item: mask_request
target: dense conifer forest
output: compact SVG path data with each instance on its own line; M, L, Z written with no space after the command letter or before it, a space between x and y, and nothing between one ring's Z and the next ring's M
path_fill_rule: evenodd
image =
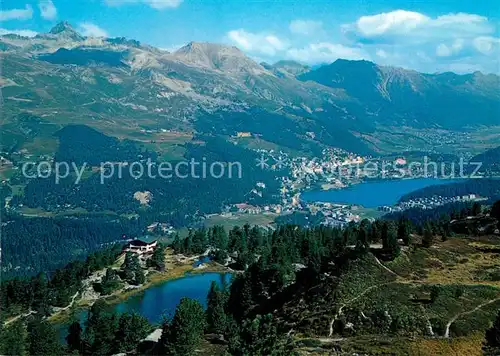
M361 288L371 280L388 285L396 283L394 274L403 275L402 266L394 265L404 248L406 254L430 253L433 245L448 239L466 239L469 234L476 235L478 231L464 233L454 230L451 218L434 221L428 220L422 225L414 224L404 216L395 221L381 220L371 223L367 220L342 229L320 226L312 228L303 228L296 225L284 225L273 231L247 225L235 227L228 231L219 226L191 231L185 239L176 238L171 245L175 252L186 255L198 255L209 249L212 260L228 265L238 272L229 285L218 286L213 284L208 294L207 311L198 302L186 298L181 301L173 317L163 322L161 339L146 353L166 355L191 355L200 347L206 335L214 335L227 352L234 355L291 355L300 344L292 336L294 332L321 333L320 325L328 326L328 321L319 319L314 325L311 318L323 308L322 303L331 303L342 309L343 295L354 293L351 288ZM69 327L65 345L60 344L51 326L42 316L50 314L51 306L65 306L81 285L81 281L93 272L113 264L122 248L118 245L92 254L84 261L76 261L48 276L42 273L30 279L17 278L1 283L2 318L31 314L4 325L0 339L2 353L37 354L37 350L43 350L52 354L72 353L86 355L109 355L146 346L139 342L154 329L142 316L124 313L120 315L110 311L100 300L89 309L87 321L82 325L76 322ZM413 314L412 309L392 309L390 319L375 304L365 316L371 322L363 325L363 332L370 333L380 330L390 335L424 335L428 324L437 333L447 333L448 328L436 319L425 320L421 313ZM464 293L480 293L486 297L492 291L456 286L430 286L428 288L432 308L446 302L451 295L458 299ZM486 214L493 219L500 218L500 201L487 210L476 205L460 211L455 219L473 220ZM122 268L123 278L131 283L141 284L145 281L136 258L129 254L125 258ZM350 325L342 318L352 318L356 309L349 309L342 315L340 310L329 324L330 333L346 333ZM492 356L498 351L498 320L485 333L484 350ZM159 251L147 264L159 270L164 269ZM107 272L100 287L112 289L116 277ZM380 261L394 269L388 274ZM466 333L457 326L451 330L455 333ZM297 304L297 298L301 298L302 303Z

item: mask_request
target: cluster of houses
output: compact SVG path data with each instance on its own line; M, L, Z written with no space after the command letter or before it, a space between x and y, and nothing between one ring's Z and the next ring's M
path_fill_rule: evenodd
M419 198L401 202L394 206L382 206L377 209L385 212L397 212L402 211L413 208L424 209L430 209L450 203L459 202L470 202L483 201L489 198L480 197L475 194L466 194L468 195L450 197L438 196Z

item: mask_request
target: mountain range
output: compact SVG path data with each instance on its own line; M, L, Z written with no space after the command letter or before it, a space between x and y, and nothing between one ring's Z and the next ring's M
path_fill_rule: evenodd
M2 71L0 79L4 102L2 128L6 139L2 141L2 151L25 149L29 151L39 144L56 144L53 133L69 123L86 124L110 135L122 138L147 139L141 132L150 129L163 129L181 133L218 135L229 138L239 132L249 132L260 139L257 144L314 154L329 145L364 154L385 153L405 148L418 150L422 145L409 136L412 130L424 132L469 132L500 125L500 78L492 74L475 73L462 75L452 73L426 74L400 68L388 67L365 61L338 60L331 64L314 69L293 61L281 61L274 64L258 63L237 48L219 44L192 42L172 53L126 38L97 38L81 36L68 22L61 22L47 33L30 38L11 34L0 36ZM426 148L432 149L435 142L420 137ZM387 136L387 130L404 132ZM491 146L499 143L497 135ZM26 115L33 119L26 123Z

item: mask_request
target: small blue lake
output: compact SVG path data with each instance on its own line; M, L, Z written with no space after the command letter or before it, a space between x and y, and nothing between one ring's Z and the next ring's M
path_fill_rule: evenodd
M434 185L447 184L456 182L458 180L427 178L419 178L415 179L391 180L382 180L357 184L343 189L323 191L312 191L301 194L301 200L308 202L326 202L357 205L360 205L366 208L375 208L381 206L391 206L397 203L400 198L404 195L419 189Z
M130 312L135 312L145 317L150 323L157 324L161 323L164 317L172 317L178 304L183 297L187 297L199 301L206 309L207 297L212 281L217 282L219 286L230 283L232 276L230 273L220 273L206 272L208 273L188 274L186 276L150 287L140 294L130 297L121 303L110 306L114 311L119 313ZM73 316L72 320L66 323L57 325L60 332L61 338L64 339L67 333L67 328L71 322L78 320L83 325L87 317L88 310L78 310Z

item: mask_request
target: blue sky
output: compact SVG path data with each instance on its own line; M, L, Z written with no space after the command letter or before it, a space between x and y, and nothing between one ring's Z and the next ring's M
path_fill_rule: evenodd
M476 71L499 73L500 41L499 27L500 7L494 0L409 1L387 0L313 0L309 1L277 0L112 0L2 0L0 33L15 32L30 35L40 32L46 32L59 21L66 20L82 33L91 36L128 37L171 51L191 41L207 41L235 45L255 59L273 62L282 59L291 59L310 64L327 63L339 58L371 60L380 64L400 66L427 72L453 71L462 73Z

